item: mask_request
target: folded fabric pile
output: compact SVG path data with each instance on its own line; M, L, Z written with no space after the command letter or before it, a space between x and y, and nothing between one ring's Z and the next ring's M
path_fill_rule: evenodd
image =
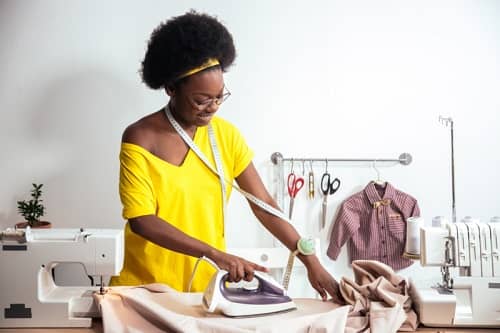
M380 262L368 260L357 260L352 263L354 275L354 280L344 277L339 281L341 293L345 302L352 306L348 316L345 332L358 332L369 333L406 331L415 331L418 326L418 318L412 307L412 300L409 294L410 285L406 279L396 274L391 267Z

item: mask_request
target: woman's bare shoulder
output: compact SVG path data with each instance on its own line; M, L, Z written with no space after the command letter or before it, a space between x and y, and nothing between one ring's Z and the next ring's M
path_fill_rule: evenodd
M129 125L124 131L122 135L122 143L131 143L142 147L150 151L153 147L155 140L156 135L159 130L159 125L162 119L162 114L159 112L155 112L144 117Z

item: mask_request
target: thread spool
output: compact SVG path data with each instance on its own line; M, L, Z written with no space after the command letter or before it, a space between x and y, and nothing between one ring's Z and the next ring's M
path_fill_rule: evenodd
M405 253L411 255L420 256L420 229L423 225L424 220L420 217L408 217L407 220L406 236Z
M7 230L1 231L0 232L0 241L17 241L20 243L26 243L25 230L21 230L9 228L5 229Z
M445 228L447 224L449 224L448 220L443 216L434 216L432 220L432 227L443 228Z
M461 222L466 223L480 223L480 220L477 218L476 218L469 216L465 216L461 221Z

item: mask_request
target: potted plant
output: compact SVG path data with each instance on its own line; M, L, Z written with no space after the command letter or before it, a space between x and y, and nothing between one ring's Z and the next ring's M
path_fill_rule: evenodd
M31 191L31 195L32 199L28 201L24 200L20 201L17 201L18 209L19 214L23 216L26 222L21 222L16 224L16 228L25 228L28 226L32 228L51 228L51 223L47 221L40 221L40 217L44 216L45 208L41 200L42 190L43 184L32 184L33 188Z

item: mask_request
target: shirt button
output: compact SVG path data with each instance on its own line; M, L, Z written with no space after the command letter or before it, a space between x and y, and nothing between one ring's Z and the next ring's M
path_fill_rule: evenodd
M383 255L384 258L388 257L386 256L388 255Z
M381 229L384 229L384 226L381 226Z
M386 241L382 240L382 244L385 244L385 242Z

